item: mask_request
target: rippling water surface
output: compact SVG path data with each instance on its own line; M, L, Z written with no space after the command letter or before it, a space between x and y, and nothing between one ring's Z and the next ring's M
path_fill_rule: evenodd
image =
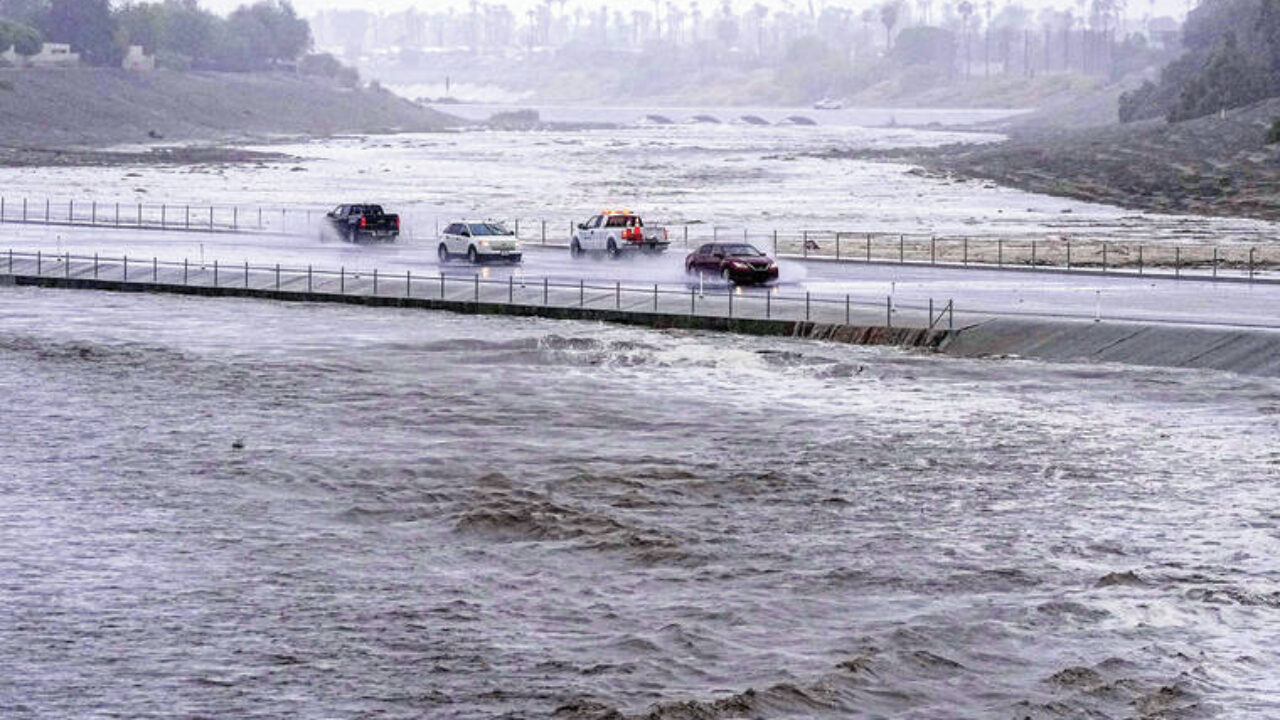
M942 359L884 349L425 312L0 288L0 428L0 715L17 718L112 717L612 717L648 714L655 718L804 717L1265 717L1280 714L1280 530L1280 382L1213 373Z

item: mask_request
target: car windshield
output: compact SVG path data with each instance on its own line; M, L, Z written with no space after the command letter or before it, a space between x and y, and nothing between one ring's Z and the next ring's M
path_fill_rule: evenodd
M467 225L470 231L473 236L490 236L507 235L511 233L500 225L488 223L472 223Z
M762 256L764 253L753 246L745 244L724 245L724 255L731 257L740 257L745 256L749 257Z

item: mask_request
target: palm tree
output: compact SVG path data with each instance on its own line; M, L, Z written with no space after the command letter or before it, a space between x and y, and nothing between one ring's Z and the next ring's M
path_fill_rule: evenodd
M891 0L882 5L879 9L879 16L881 23L885 26L886 34L886 49L891 49L892 45L892 32L893 28L897 23L899 16L899 7L898 0Z
M965 47L965 76L969 76L971 64L969 36L968 26L970 17L973 13L975 8L970 0L962 0L957 7L957 9L962 18L962 34Z

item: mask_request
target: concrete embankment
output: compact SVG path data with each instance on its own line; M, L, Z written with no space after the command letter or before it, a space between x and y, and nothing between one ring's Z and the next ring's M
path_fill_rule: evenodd
M398 293L392 279L384 276L382 288L367 278L347 280L336 293L332 278L323 288L278 289L269 285L271 278L252 275L241 285L216 285L182 282L118 280L57 275L19 273L0 276L0 284L123 292L158 292L193 296L238 297L297 302L326 302L381 307L415 308L483 315L507 315L606 322L669 329L709 330L768 336L786 336L853 344L894 346L940 352L953 357L1023 358L1065 363L1113 363L1146 366L1215 370L1272 377L1280 376L1280 330L1110 322L993 318L952 330L877 325L872 322L842 323L830 312L813 320L732 316L732 308L710 296L700 301L696 310L675 310L665 299L661 308L653 301L620 303L612 293L585 299L579 290L557 291L532 302L509 302L505 296L481 295L475 287L437 296L424 295L420 284ZM860 312L854 319L866 322L871 315Z
M797 320L729 316L723 303L705 302L696 313L662 312L629 308L605 308L576 305L566 302L535 304L469 299L403 296L362 292L353 284L349 292L327 292L246 287L127 281L87 278L26 275L0 275L0 285L10 285L123 292L153 292L214 297L239 297L298 302L325 302L384 307L415 308L481 315L506 315L606 322L664 329L708 330L767 336L787 336L864 345L882 345L935 350L947 340L950 334L948 330L906 327L883 327Z
M938 347L943 353L959 357L1018 357L1058 362L1116 363L1147 366L1219 370L1253 375L1280 376L1280 331L1261 328L1234 328L1105 322L1005 319L992 319L956 331Z

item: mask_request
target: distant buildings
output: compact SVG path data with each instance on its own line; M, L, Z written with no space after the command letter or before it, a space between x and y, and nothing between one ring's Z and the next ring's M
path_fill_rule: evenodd
M40 52L31 56L19 55L12 46L0 53L0 59L14 67L23 68L72 68L81 66L80 54L72 51L71 46L63 43L43 43ZM142 46L132 45L128 49L121 63L122 69L138 72L151 71L155 69L155 56L145 52Z

